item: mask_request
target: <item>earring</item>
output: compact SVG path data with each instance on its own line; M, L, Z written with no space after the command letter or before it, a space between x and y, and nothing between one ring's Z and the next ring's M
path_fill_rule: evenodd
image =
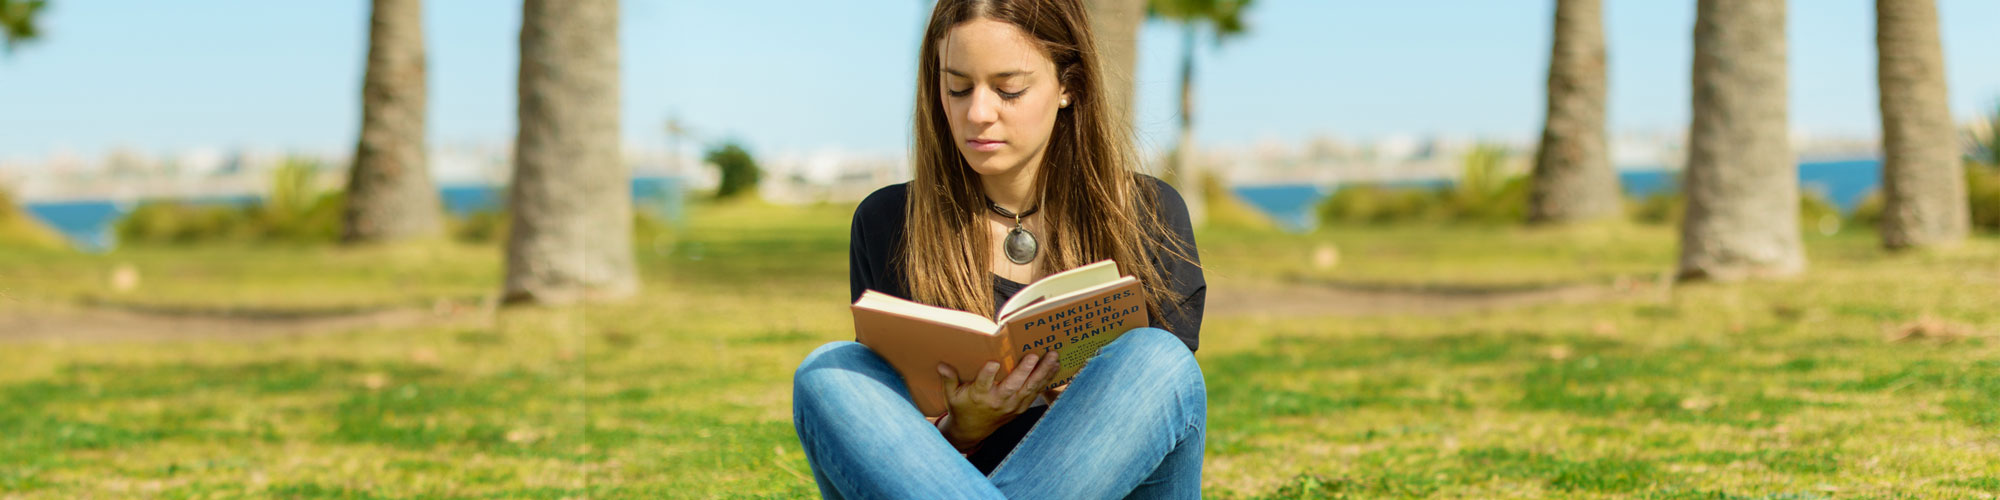
M1060 99L1059 103L1059 107L1067 107L1069 104L1069 99L1065 97Z

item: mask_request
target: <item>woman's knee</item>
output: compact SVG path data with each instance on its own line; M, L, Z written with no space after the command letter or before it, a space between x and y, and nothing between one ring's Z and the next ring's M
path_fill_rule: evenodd
M1163 329L1147 327L1129 331L1105 348L1117 354L1113 355L1123 363L1130 363L1141 369L1165 371L1169 373L1180 372L1198 374L1200 369L1192 354L1178 337Z
M863 357L874 355L864 345L851 341L837 341L824 344L807 355L797 368L794 379L795 385L803 383L821 369L851 367L860 362L865 362Z

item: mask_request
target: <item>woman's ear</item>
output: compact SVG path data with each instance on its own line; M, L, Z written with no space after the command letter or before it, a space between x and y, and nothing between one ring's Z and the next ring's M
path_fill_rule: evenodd
M1065 90L1060 90L1058 103L1060 108L1065 108L1069 106L1071 102L1071 94Z

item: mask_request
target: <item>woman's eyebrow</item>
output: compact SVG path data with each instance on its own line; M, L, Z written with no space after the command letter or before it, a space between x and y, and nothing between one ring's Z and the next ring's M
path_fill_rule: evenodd
M1001 79L1019 76L1028 76L1034 72L1026 70L1010 70L992 74L991 78ZM971 78L967 73L951 68L943 68L942 71L951 75L963 78Z

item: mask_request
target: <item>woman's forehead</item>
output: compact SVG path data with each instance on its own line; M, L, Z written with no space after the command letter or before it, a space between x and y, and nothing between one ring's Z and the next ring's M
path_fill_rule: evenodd
M979 19L959 25L946 32L939 54L942 71L949 75L967 78L987 78L998 79L1029 76L1040 72L1053 64L1029 34L1012 24L990 19Z

